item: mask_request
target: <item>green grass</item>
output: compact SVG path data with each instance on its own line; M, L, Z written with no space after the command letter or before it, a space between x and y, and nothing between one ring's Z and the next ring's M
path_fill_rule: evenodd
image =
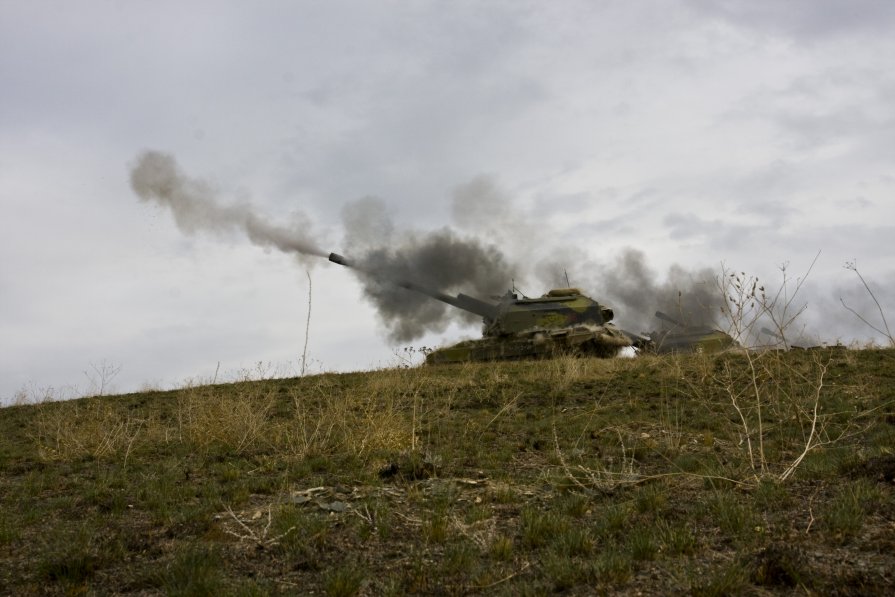
M885 592L892 579L881 571L895 569L893 470L895 466L895 350L871 350L646 357L632 360L560 359L554 362L481 364L403 369L207 386L0 409L0 584L11 594L107 594L111 593L268 595L310 592L332 595L619 593L722 595L809 589L817 594ZM813 400L819 396L819 418L812 422ZM831 570L828 561L844 562L842 571Z
M220 592L224 585L224 577L220 555L216 549L199 545L185 545L176 552L171 560L158 575L158 585L167 595L176 596L212 595Z

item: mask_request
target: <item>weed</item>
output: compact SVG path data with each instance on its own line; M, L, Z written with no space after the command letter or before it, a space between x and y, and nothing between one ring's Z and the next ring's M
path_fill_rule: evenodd
M627 536L625 546L627 551L634 560L652 560L658 551L659 547L654 536L654 529L649 526L639 526L632 529Z
M562 513L568 516L579 519L585 516L589 511L591 500L586 496L579 493L567 493L557 500L557 505Z
M731 492L717 492L708 500L708 508L713 521L720 527L721 531L727 535L735 537L742 537L754 532L757 518L752 510L740 503Z
M274 392L262 386L241 385L238 393L224 391L215 386L189 388L180 394L178 402L178 430L181 440L204 455L218 450L228 454L243 454L269 441L269 418L276 396Z
M442 544L447 540L449 533L450 526L448 517L442 512L434 512L424 524L422 529L424 539L428 542Z
M682 472L694 473L703 468L703 460L698 454L684 453L676 457L673 462L674 468Z
M39 455L46 460L72 460L87 457L96 458L121 457L126 460L146 421L121 410L113 402L97 397L58 403L46 403L38 405L37 417L32 438L37 445Z
M628 508L624 503L620 504L612 503L598 508L598 517L595 522L595 532L598 537L606 538L618 536L628 526L630 515Z
M516 492L511 485L504 483L497 483L489 488L488 499L492 502L498 504L511 504L516 502L517 498Z
M587 529L580 526L573 525L563 532L561 532L555 536L551 543L552 550L557 553L572 557L579 556L588 556L593 550L594 544Z
M593 566L595 577L603 584L607 584L611 586L617 586L626 582L631 578L634 566L630 554L616 545L611 544L606 546L600 551L595 560Z
M401 584L401 594L423 594L432 593L433 585L432 567L424 556L422 552L414 550L410 555L410 562L405 566L404 573Z
M828 533L837 541L844 542L857 535L861 530L864 524L866 515L865 508L862 498L862 489L855 490L855 486L847 486L840 491L827 506L821 518L822 524Z
M208 595L219 594L223 586L223 580L222 563L219 551L213 547L197 544L193 544L183 548L176 553L173 559L159 575L158 584L168 595L179 596Z
M477 560L478 556L478 551L474 545L467 541L457 541L447 545L444 552L444 558L442 568L447 575L453 575L468 571Z
M405 371L387 371L381 375L368 378L367 383L345 396L330 396L325 394L312 398L293 391L292 397L294 409L293 420L280 429L281 441L295 454L302 457L314 454L344 453L359 457L366 457L378 451L390 451L415 450L416 416L408 416L408 409L413 410L422 387Z
M276 514L272 518L269 535L277 538L277 549L298 562L302 566L314 568L318 565L318 552L325 547L329 531L329 527L326 520L318 516L313 515L293 505L286 505L279 508Z
M857 259L846 263L844 268L854 272L859 279L867 293L876 305L882 326L872 324L864 317L849 305L840 296L840 301L845 308L859 319L863 323L870 328L881 335L886 338L890 347L895 347L895 339L889 327L884 311L876 295L857 267Z
M363 587L367 574L365 570L355 564L346 564L332 568L324 573L324 590L329 597L351 597L358 594Z
M0 545L4 545L9 544L17 540L21 534L20 530L16 524L14 517L8 513L0 511Z
M657 484L648 484L639 488L634 501L637 512L644 513L655 513L660 512L668 505L668 497L664 487Z
M76 592L80 591L79 587L85 588L94 575L104 565L104 555L102 546L96 544L92 535L92 529L85 525L79 528L72 533L66 533L52 541L50 548L46 550L37 565L38 576L43 580L60 585L68 592Z
M593 361L573 354L563 354L550 359L546 362L543 372L544 379L547 383L552 397L560 397L565 395L571 386L587 375L588 365Z
M886 586L887 578L829 574L814 580L800 553L811 553L811 561L843 561L867 571L892 569L895 563L886 545L893 473L892 351L819 351L652 356L631 361L566 360L547 372L548 362L477 364L315 376L0 409L0 581L10 594L55 593L289 594L300 591L337 594L443 594L475 592L503 595L686 592L707 594L787 592L801 586L827 594ZM256 407L253 420L216 420L228 405L230 419ZM337 499L345 508L327 512L326 505ZM552 379L566 388L550 397ZM116 433L122 422L135 434ZM381 475L392 464L396 474Z
M498 536L493 539L488 550L491 557L496 560L501 561L508 561L512 559L514 551L514 544L512 538L505 536Z
M567 554L550 551L542 557L541 565L543 573L550 582L554 591L559 592L566 591L577 585L584 584L594 577L594 566L590 561L576 558L570 558Z
M782 483L773 479L764 479L756 486L752 495L754 503L760 510L765 511L772 510L789 504L791 500L790 493L786 486Z
M484 521L490 518L493 513L491 508L486 505L473 505L466 510L464 517L466 524L473 524Z
M658 525L657 531L658 539L664 552L671 555L687 555L695 553L698 547L698 541L687 523L685 522L675 524L667 521L661 521Z
M544 512L531 508L525 508L521 514L521 537L523 545L530 548L542 547L555 540L558 535L568 532L569 523L554 512Z
M754 568L752 574L752 580L759 585L792 587L801 586L810 586L812 582L811 572L804 555L799 548L781 542L772 544L759 551L754 558Z
M742 593L744 588L748 582L750 576L748 568L742 561L736 559L730 562L724 563L708 571L695 571L691 573L690 593L697 597L718 597Z

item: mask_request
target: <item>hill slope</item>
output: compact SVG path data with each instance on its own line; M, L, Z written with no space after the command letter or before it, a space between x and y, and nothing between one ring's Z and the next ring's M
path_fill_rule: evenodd
M817 351L603 360L563 358L550 361L427 367L221 385L0 409L0 584L8 594L80 593L161 594L497 594L594 593L790 594L797 587L816 594L891 594L895 588L895 455L895 350Z

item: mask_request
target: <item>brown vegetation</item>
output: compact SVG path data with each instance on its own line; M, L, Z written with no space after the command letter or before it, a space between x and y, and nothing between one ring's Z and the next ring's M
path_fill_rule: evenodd
M81 593L198 594L458 594L625 593L890 594L895 586L895 510L893 496L895 351L820 349L602 360L565 357L549 361L389 369L375 372L257 381L11 407L0 411L0 584L10 594Z

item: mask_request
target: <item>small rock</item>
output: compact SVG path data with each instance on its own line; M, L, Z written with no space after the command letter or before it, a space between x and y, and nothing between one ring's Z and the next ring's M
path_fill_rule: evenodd
M344 502L340 501L326 502L317 502L317 505L322 509L326 511L333 512L343 512L347 509L348 505Z

